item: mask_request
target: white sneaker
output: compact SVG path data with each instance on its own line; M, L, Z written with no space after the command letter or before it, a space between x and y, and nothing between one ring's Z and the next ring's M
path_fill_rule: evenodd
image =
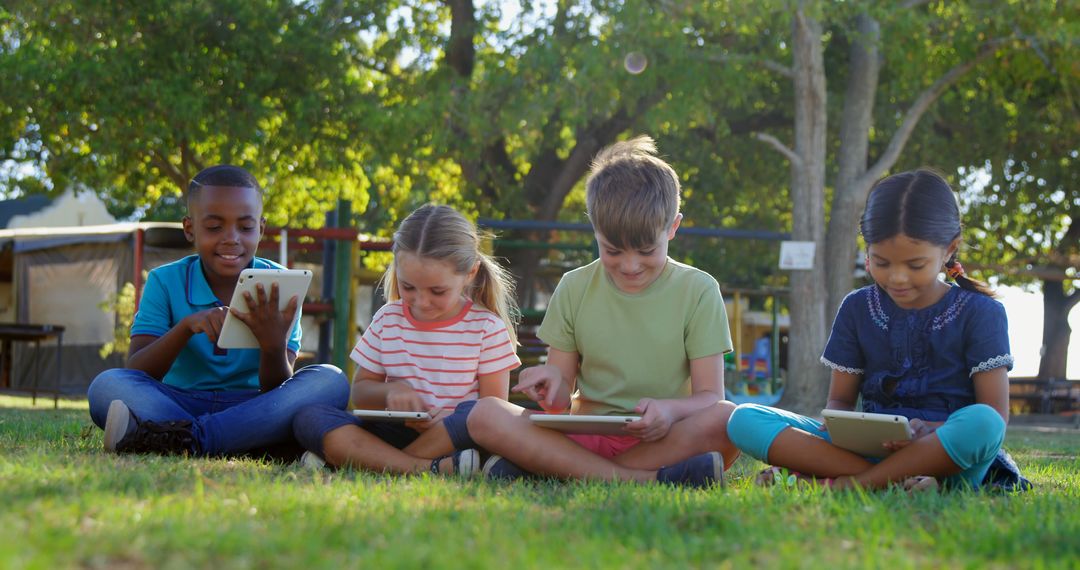
M299 461L305 467L314 470L320 470L325 468L326 464L325 460L311 451L305 451L302 455Z
M452 460L452 464L454 468L454 475L465 478L471 477L479 472L479 452L475 449L466 449L453 452L453 453L435 458L431 462L429 470L432 474L437 475L444 473L440 467L442 461L448 458Z
M467 478L476 475L480 468L480 457L479 452L475 449L465 449L455 454L454 461L455 470L457 475Z

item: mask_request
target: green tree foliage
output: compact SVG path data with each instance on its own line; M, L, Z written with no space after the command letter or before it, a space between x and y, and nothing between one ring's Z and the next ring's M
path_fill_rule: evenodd
M913 133L919 131L924 116L944 94L970 88L971 82L1014 52L1029 49L1033 38L1046 38L1058 32L1056 20L1042 17L1056 8L1056 2L1018 3L939 2L918 0L890 3L858 2L835 3L803 0L753 3L757 18L747 16L744 2L719 2L700 7L677 3L704 30L723 28L733 18L737 23L718 45L717 63L747 69L747 76L773 74L779 85L775 96L764 99L762 109L793 109L790 124L765 129L756 137L780 152L777 156L791 167L792 229L795 239L815 241L819 246L814 270L791 275L792 290L799 300L792 308L792 363L801 376L785 394L788 405L810 411L824 398L825 378L813 373L825 339L827 321L852 285L858 212L873 181L896 167ZM935 163L950 161L947 155L937 155Z
M931 129L913 145L908 162L948 159L948 165L958 169L967 229L962 256L998 283L1030 286L1040 283L1044 299L1043 343L1039 377L1064 378L1071 332L1067 316L1080 300L1075 268L1080 267L1080 174L1076 167L1080 151L1080 105L1077 98L1080 80L1076 39L1080 24L1063 3L1027 3L1025 7L1029 21L1042 23L1037 33L1021 34L1030 47L1005 54L966 88L950 94L933 114Z
M0 165L9 186L23 192L60 190L76 182L98 190L121 213L136 206L161 217L174 218L180 186L204 164L229 161L249 167L267 186L270 223L317 226L338 197L351 198L363 228L386 234L410 210L427 201L448 202L475 216L586 222L581 184L595 151L625 136L650 133L683 178L686 226L791 232L819 241L821 270L799 285L813 292L798 297L818 315L801 368L815 368L831 309L851 286L857 217L872 180L890 171L928 163L950 173L960 166L992 176L987 195L968 204L985 233L970 232L969 240L1000 260L1068 268L1074 180L1076 117L1075 19L1066 2L948 2L925 0L835 2L783 0L697 2L588 0L478 2L473 0L317 1L272 0L102 5L84 0L12 1L0 9ZM794 283L775 269L777 243L680 237L673 252L713 272L727 288ZM526 294L539 265L582 262L588 254L508 250ZM804 70L796 57L807 47L817 49L820 69ZM821 81L820 99L808 101L805 81ZM12 163L46 176L20 176ZM813 167L791 167L800 152ZM563 240L586 241L581 235L556 234ZM517 237L551 239L548 234L528 233Z
M61 192L74 182L96 190L120 215L144 207L152 219L159 208L168 211L191 176L210 163L233 163L248 167L267 188L267 213L272 224L320 224L321 214L341 196L365 204L369 179L363 168L366 156L362 126L374 110L370 77L356 62L373 54L358 34L366 29L383 27L386 11L382 2L295 2L290 0L106 3L77 0L13 1L0 10L3 43L0 47L0 77L4 78L4 101L0 105L0 161L8 160L46 175L7 181L20 190Z

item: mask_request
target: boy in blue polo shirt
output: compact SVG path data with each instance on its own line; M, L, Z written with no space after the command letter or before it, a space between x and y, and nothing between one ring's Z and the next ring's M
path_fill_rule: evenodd
M277 285L246 298L250 314L233 314L249 325L261 348L222 350L215 345L240 273L244 268L283 268L279 264L254 256L266 223L262 215L262 190L255 178L243 168L223 164L205 169L193 177L186 194L188 214L183 220L184 233L198 253L150 271L132 327L127 368L107 370L95 379L87 391L92 420L105 430L104 449L119 453L189 454L211 456L240 453L291 441L293 414L311 404L326 404L345 409L350 385L341 370L328 364L311 366L292 372L302 336L299 322L289 330L300 300L292 298L284 311L279 311Z

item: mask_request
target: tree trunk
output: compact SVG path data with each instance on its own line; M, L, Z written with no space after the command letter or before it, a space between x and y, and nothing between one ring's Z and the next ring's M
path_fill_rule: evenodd
M1067 370L1068 349L1071 338L1071 328L1068 321L1069 312L1080 300L1080 290L1074 292L1070 295L1065 294L1063 281L1044 281L1042 286L1044 318L1042 347L1038 378L1044 380L1066 378Z
M795 91L795 158L791 165L793 213L793 240L816 242L813 270L794 270L791 275L791 321L788 368L785 391L780 406L801 413L817 413L827 398L828 370L818 362L826 340L825 302L824 191L826 149L826 79L824 67L821 23L807 16L800 3L793 22L793 67Z
M880 30L878 22L865 13L857 17L855 25L856 31L849 48L848 76L840 127L840 145L838 153L838 169L826 240L826 258L832 263L827 269L827 301L825 309L826 318L831 321L835 316L843 299L853 287L853 275L858 246L856 238L858 221L869 186L860 180L866 172L870 130L873 119L873 109L881 64L878 49Z
M872 113L880 67L877 45L880 40L879 24L869 16L862 13L856 20L856 33L850 51L850 68L841 126L841 146L839 150L839 166L832 206L826 248L832 269L827 278L827 317L831 320L835 315L843 299L852 287L852 264L855 260L858 217L868 192L876 181L894 166L916 126L930 106L949 88L980 62L993 54L1002 42L988 41L974 57L951 68L918 95L907 110L900 125L890 139L884 151L871 166L867 166L868 138L873 119Z

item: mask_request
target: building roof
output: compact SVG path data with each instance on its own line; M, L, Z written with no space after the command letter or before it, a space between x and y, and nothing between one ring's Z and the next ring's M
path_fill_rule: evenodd
M12 220L15 216L26 215L40 211L50 205L54 200L45 195L39 194L34 194L22 198L5 200L0 201L0 229L7 228Z

